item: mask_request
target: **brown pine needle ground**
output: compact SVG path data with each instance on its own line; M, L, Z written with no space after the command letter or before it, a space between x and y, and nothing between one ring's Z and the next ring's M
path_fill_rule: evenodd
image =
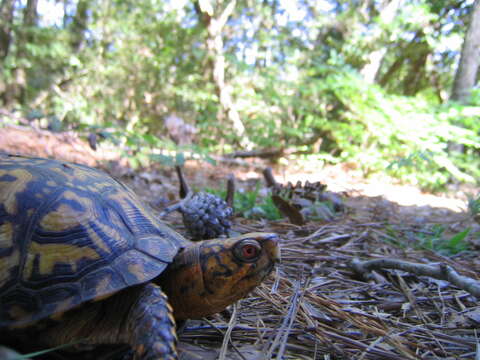
M378 240L378 229L372 230L361 224L341 223L336 226L330 224L323 231L323 236L312 242L311 237L297 237L294 231L283 232L282 266L267 283L258 288L251 297L242 301L237 324L230 336L238 348L255 346L258 351L251 359L275 358L288 359L474 359L478 340L476 332L480 321L480 309L476 298L446 282L395 270L384 270L373 281L365 282L358 278L349 264L355 258L393 257L421 263L438 262L438 256L428 251L399 250ZM204 327L188 327L181 338L185 341L214 345L222 341L217 332ZM468 276L477 277L478 268L465 271L467 261L449 259L448 264ZM228 320L217 316L213 322L218 328L225 329ZM230 350L231 359L237 358L234 352Z
M480 265L477 251L463 251L456 255L446 256L420 246L420 239L433 235L430 225L443 216L443 225L452 232L472 226L468 214L451 212L451 210L422 207L418 216L429 212L433 215L415 222L415 213L383 198L347 198L347 212L329 223L311 222L301 227L290 224L284 220L272 222L237 219L236 229L240 232L253 231L274 231L282 236L282 264L276 272L247 299L242 300L235 326L229 337L242 356L229 348L226 359L404 359L476 359L478 339L477 330L480 324L480 309L477 298L447 281L400 270L380 268L373 272L367 282L353 270L352 261L388 258L436 266L441 263L478 284ZM220 333L204 323L195 322L188 325L181 337L182 342L219 349L223 339ZM228 327L228 314L214 316L211 322L224 333ZM217 355L213 352L203 358L215 359Z

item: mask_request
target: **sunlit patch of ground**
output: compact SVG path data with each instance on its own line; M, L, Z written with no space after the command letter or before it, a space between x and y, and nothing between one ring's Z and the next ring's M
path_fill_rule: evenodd
M326 166L320 169L313 170L305 169L297 169L297 171L285 171L282 181L290 181L294 183L298 181L320 181L326 184L329 190L337 192L348 192L370 197L382 196L387 200L392 201L402 206L428 206L449 209L456 212L465 211L466 207L465 195L459 194L455 196L443 194L431 194L421 191L418 187L411 185L404 185L396 183L394 178L380 175L373 176L369 179L365 179L362 173L350 164L340 164L333 166Z

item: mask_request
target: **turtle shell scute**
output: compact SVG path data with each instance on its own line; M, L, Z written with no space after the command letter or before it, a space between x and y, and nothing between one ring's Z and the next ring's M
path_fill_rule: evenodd
M44 318L58 316L62 313L87 301L99 300L129 286L147 282L162 273L180 249L188 246L189 242L160 221L136 196L129 188L103 172L86 166L53 160L9 155L0 153L0 328L25 326Z

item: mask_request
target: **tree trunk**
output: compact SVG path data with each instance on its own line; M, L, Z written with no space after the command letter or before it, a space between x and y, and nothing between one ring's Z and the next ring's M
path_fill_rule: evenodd
M70 31L72 36L71 45L74 52L77 53L81 51L84 47L85 43L85 32L87 29L88 13L90 2L90 0L79 0L77 4L77 8L73 20Z
M451 99L464 103L468 102L471 91L475 84L477 74L480 64L480 0L475 0L473 6L469 25L466 32L459 63L455 76L454 84L452 90Z
M24 10L24 17L23 22L24 20L24 25L29 26L35 26L37 22L38 18L37 8L38 2L38 0L28 0L26 6Z
M423 57L428 56L429 51L428 44L424 39L425 35L423 29L417 31L411 41L407 44L400 48L394 62L390 66L382 76L377 76L377 83L382 86L385 87L404 66L408 66L407 78L412 76L416 83L412 88L413 90L420 82L421 74L423 77L426 58ZM419 74L413 74L409 75L411 71L420 72ZM403 84L403 88L406 89L405 78Z
M195 2L195 8L203 25L206 27L208 34L206 41L207 55L208 53L212 81L215 85L216 93L219 99L220 105L217 114L217 118L219 125L224 124L226 120L231 123L236 134L239 138L239 144L246 148L250 148L252 144L247 137L244 124L241 120L231 95L232 89L225 81L225 64L224 45L222 31L225 25L235 8L236 4L236 0L232 0L224 7L222 11L215 11L210 1L206 0L200 0ZM217 1L221 4L223 2Z
M363 67L360 72L367 83L374 83L377 79L378 75L383 59L387 52L388 46L384 45L379 49L375 50L369 54L367 63ZM403 0L392 0L392 1L384 3L383 8L381 8L379 17L382 23L389 23L393 22L398 13L398 10L402 7ZM378 25L371 38L371 42L378 42L382 38L384 30Z
M17 48L16 58L21 59L26 58L28 55L26 49L28 43L34 41L32 34L32 27L36 26L38 19L38 11L37 13L38 0L28 0L23 12L23 25L18 34L16 42ZM15 105L13 104L24 104L27 82L27 76L25 68L20 66L13 69L12 74L12 81L8 84L7 84L4 96L5 106L10 107Z
M430 48L427 41L422 41L418 46L418 52L416 56L411 58L410 68L407 74L403 80L403 94L408 96L412 96L421 90L422 85L422 81L425 77L425 68L428 57L430 53Z
M10 47L12 36L12 30L13 18L14 6L15 0L3 0L0 4L0 60L3 60L8 54Z

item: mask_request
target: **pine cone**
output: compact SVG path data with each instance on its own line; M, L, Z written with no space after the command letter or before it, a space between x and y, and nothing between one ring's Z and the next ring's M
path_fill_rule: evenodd
M191 199L184 204L180 210L182 214L184 224L192 240L200 240L216 238L222 235L227 235L231 225L230 219L233 215L233 209L222 199L212 194L203 192L199 192L194 194Z

